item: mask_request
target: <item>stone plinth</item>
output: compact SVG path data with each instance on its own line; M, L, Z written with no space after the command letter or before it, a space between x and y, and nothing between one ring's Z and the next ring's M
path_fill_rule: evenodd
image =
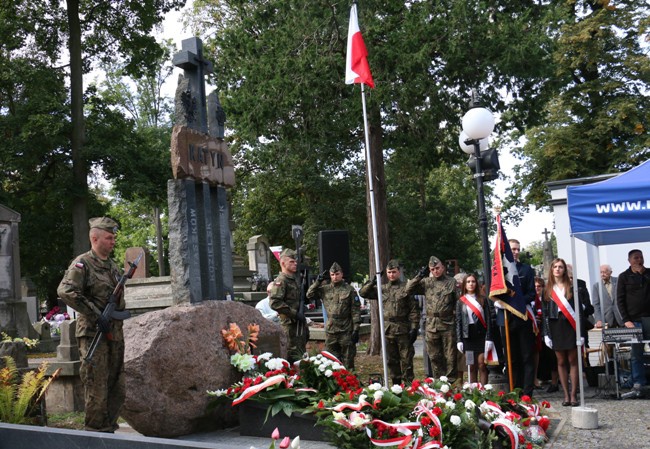
M150 311L163 309L173 304L172 295L171 276L162 276L160 277L154 277L134 279L130 279L125 286L125 297L126 309L130 311L133 317Z
M84 392L83 385L80 379L79 370L81 365L79 351L75 335L76 329L76 320L66 320L60 324L61 335L60 342L57 348L57 356L55 360L48 363L47 374L51 375L56 371L60 369L59 375L50 385L46 393L46 400L48 412L61 413L78 412L84 410Z

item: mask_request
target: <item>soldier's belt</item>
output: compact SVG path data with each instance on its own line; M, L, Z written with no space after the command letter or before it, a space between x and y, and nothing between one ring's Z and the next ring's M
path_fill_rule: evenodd
M388 321L392 323L408 323L409 321L408 319L400 318L388 318Z
M444 318L449 318L454 316L453 312L448 312L444 313L433 313L432 315L433 317Z

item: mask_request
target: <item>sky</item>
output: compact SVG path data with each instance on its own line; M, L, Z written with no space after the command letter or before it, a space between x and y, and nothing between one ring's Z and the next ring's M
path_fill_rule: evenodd
M508 238L514 238L520 240L523 251L532 242L540 241L544 239L543 233L545 229L554 231L553 212L529 211L524 216L518 226L504 225ZM505 175L505 179L494 180L495 193L498 199L504 199L506 195L506 189L514 180L514 167L518 161L506 148L499 155L502 177ZM191 37L191 32L182 28L179 19L183 12L171 11L165 19L160 36L174 41L176 48L180 50L182 40ZM170 77L165 91L170 97L174 96L178 74L182 73L182 69L176 68L174 75ZM490 236L492 246L496 236ZM499 200L494 200L495 205L499 204ZM344 65L342 61L342 70L344 70ZM208 91L212 90L208 85Z

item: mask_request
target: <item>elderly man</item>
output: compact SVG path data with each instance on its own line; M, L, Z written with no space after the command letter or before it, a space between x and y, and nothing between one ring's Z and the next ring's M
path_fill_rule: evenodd
M618 307L624 326L628 328L641 327L641 318L650 316L650 271L644 267L644 259L642 251L633 248L628 254L629 268L619 275L616 294ZM643 344L631 344L631 368L632 382L635 390L639 391L641 387L646 386L646 378L643 357Z
M612 270L611 266L607 264L600 265L600 282L593 283L592 294L595 319L596 319L595 327L600 328L605 325L610 328L623 326L623 321L618 310L616 303L616 294L618 278L612 276ZM602 300L601 297L601 290L602 292Z
M289 249L284 249L280 256L281 274L270 284L269 295L271 308L278 313L281 325L287 334L288 342L288 361L292 363L301 359L306 351L306 344L308 329L305 315L300 309L301 292L296 277L297 268L296 251Z
M454 278L447 276L445 267L437 257L431 256L427 267L423 268L414 278L408 281L406 288L407 294L421 294L425 296L427 317L425 341L428 354L431 360L434 377L446 376L451 382L455 381L457 372L456 351L455 316L455 311L457 300L456 282Z
M118 428L117 422L125 397L125 385L123 365L124 351L123 322L119 320L111 320L101 315L120 278L120 270L110 256L114 246L118 223L107 217L89 219L91 250L76 257L70 265L57 289L57 293L64 302L78 312L76 334L81 358L80 377L84 387L85 413L85 430L113 433ZM99 330L112 336L103 340L94 352L92 364L85 360L92 340ZM125 304L123 295L119 298L116 310L124 310Z
M401 271L398 260L393 259L388 262L386 269L388 282L380 286L382 294L385 329L387 360L388 370L393 384L399 384L403 381L411 382L414 378L413 364L414 350L413 344L417 338L420 314L417 302L413 297L406 292L405 285L401 280ZM362 297L369 300L378 299L377 284L377 277L375 276L372 281L364 285L359 292Z
M317 298L321 299L327 314L327 323L325 329L326 337L325 344L326 350L340 359L348 370L354 369L354 346L359 340L359 332L361 320L360 309L360 302L355 291L343 278L342 267L335 261L329 269L330 282L324 284L326 272L321 273L307 291L307 298L312 300Z

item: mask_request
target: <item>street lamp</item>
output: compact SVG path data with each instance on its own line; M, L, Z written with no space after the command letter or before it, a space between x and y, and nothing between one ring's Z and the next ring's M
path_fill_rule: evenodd
M482 257L484 280L486 288L486 294L489 295L490 281L490 254L488 238L488 227L483 186L484 182L495 178L495 172L487 179L485 169L489 167L498 170L498 159L494 150L488 150L488 138L494 129L495 119L491 112L478 104L474 91L469 110L462 119L463 130L459 137L459 143L462 150L466 153L471 155L468 165L475 170L474 177L476 181L478 201L479 219L479 227L481 238L483 257ZM493 165L496 160L496 167Z

